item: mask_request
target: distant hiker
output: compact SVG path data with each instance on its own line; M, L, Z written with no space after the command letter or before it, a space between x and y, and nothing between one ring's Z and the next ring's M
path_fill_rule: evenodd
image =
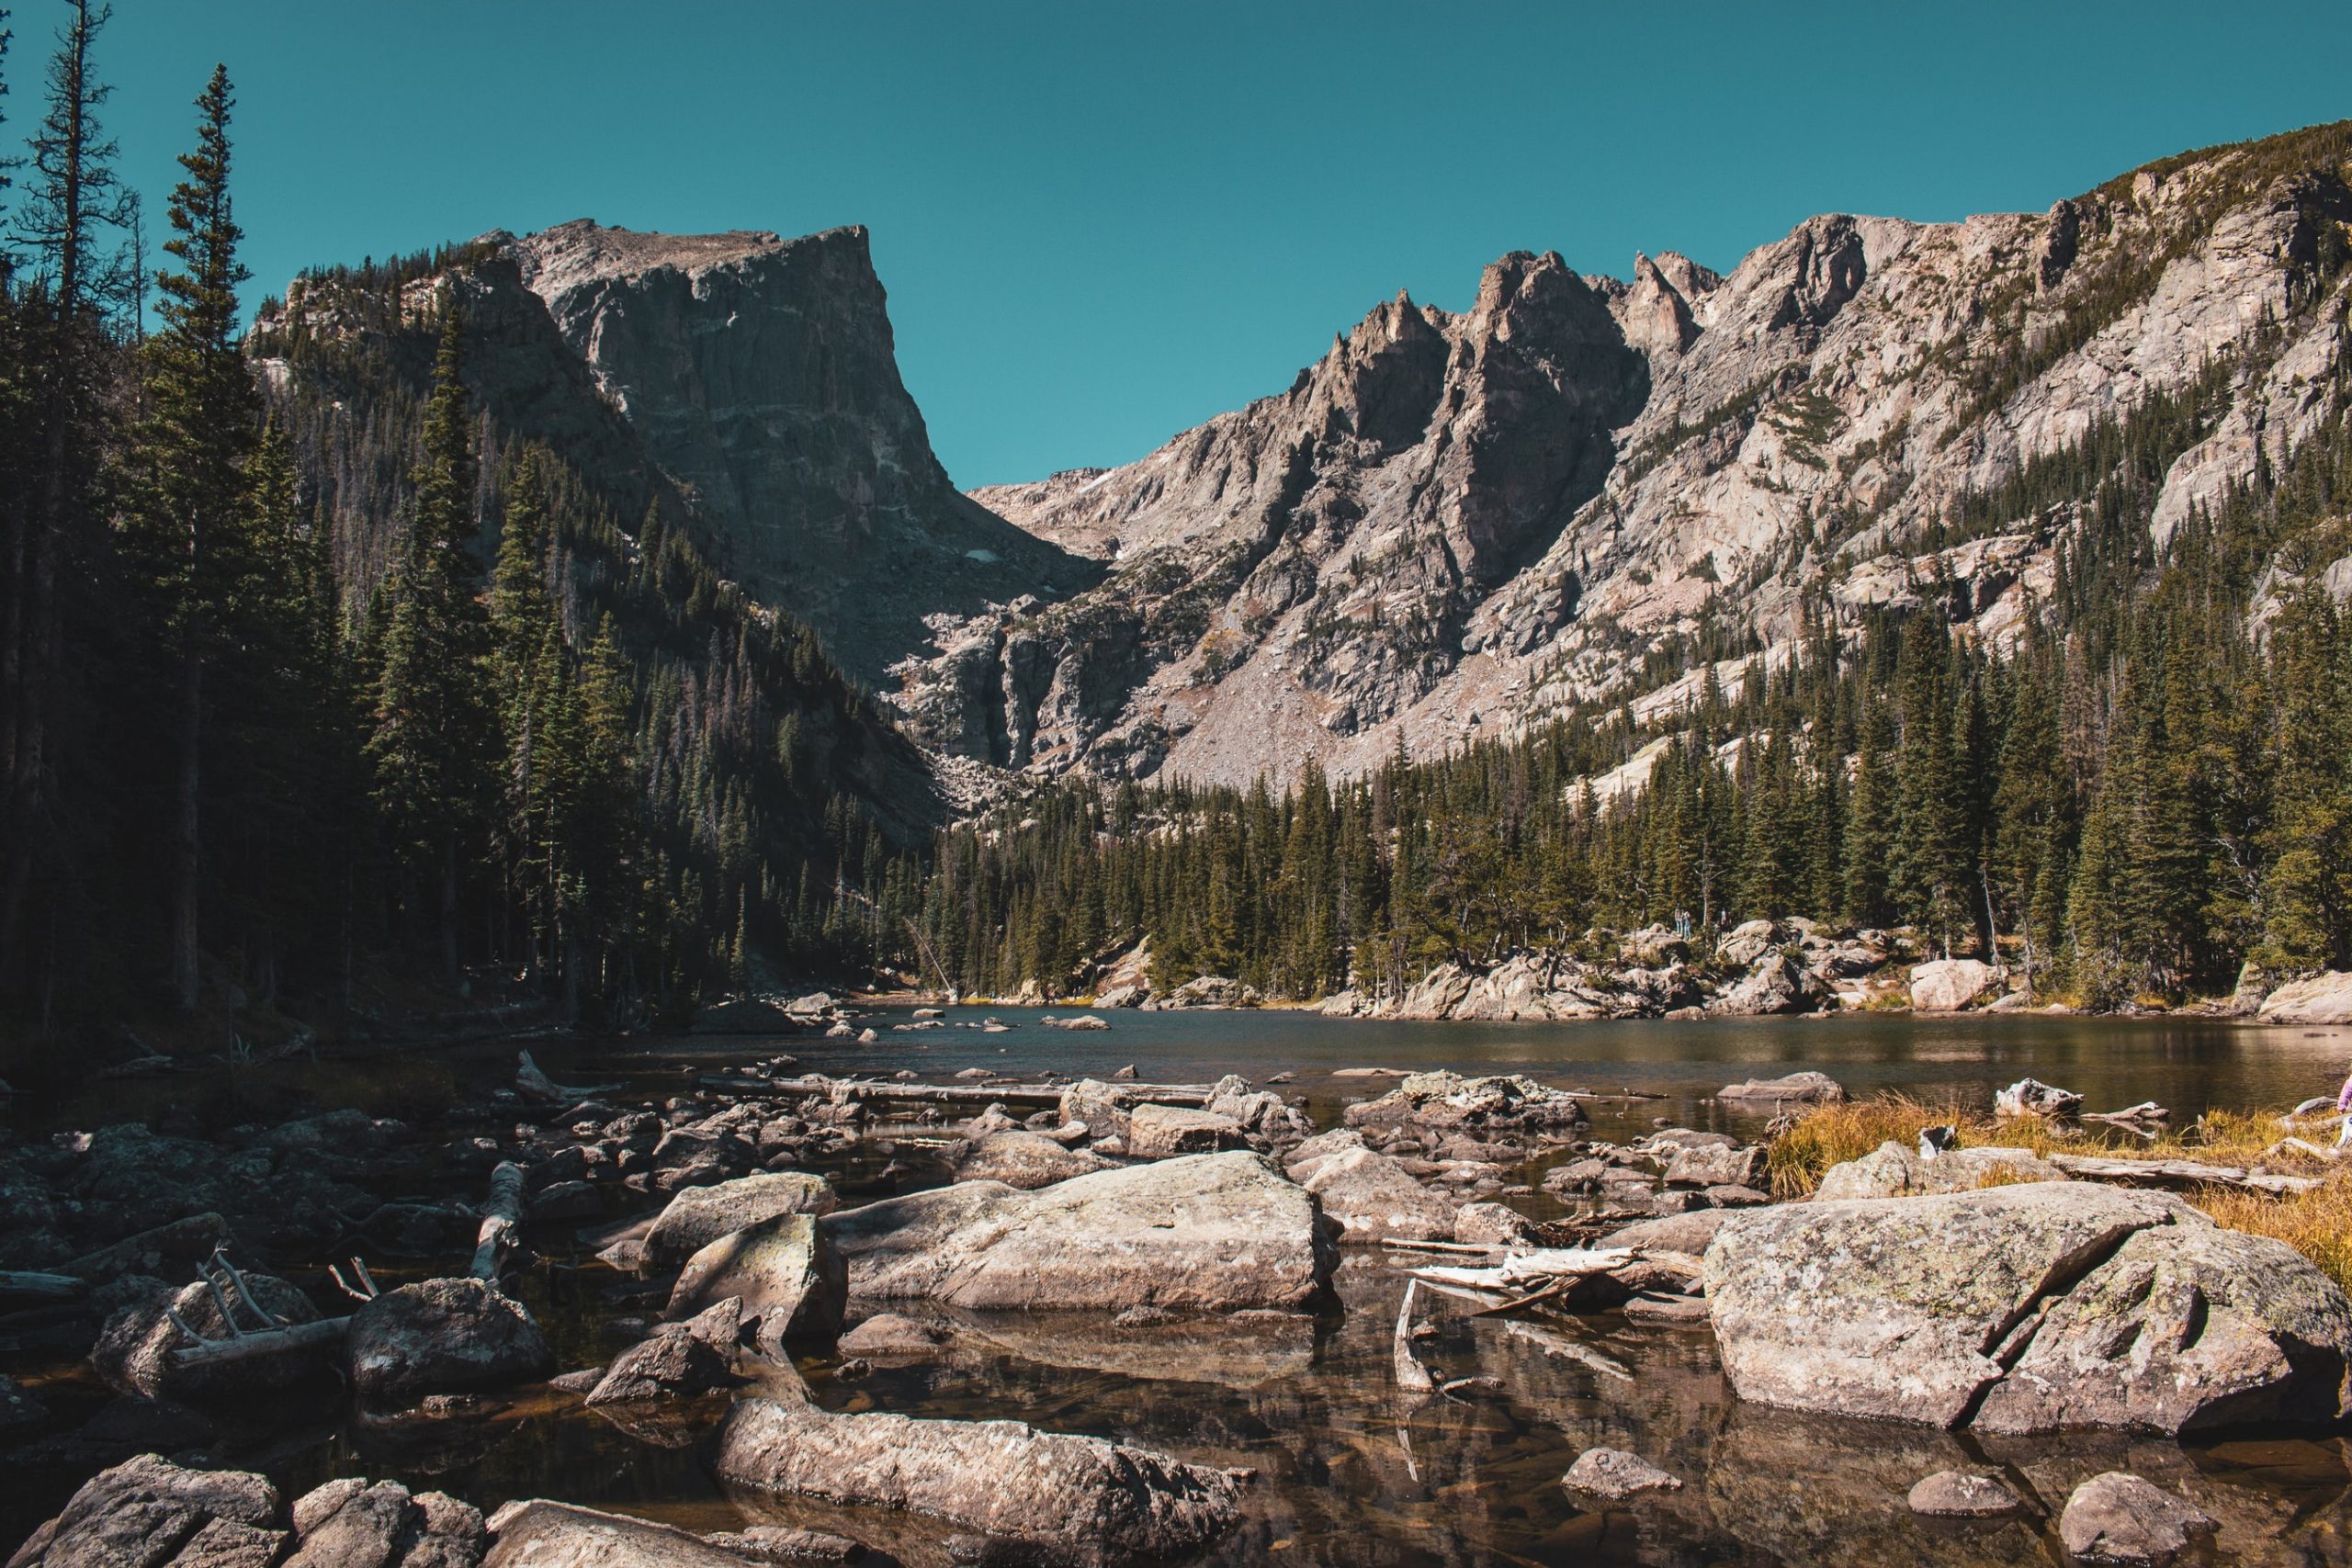
M2335 1147L2342 1148L2352 1145L2352 1074L2348 1076L2336 1099L2336 1109L2342 1115L2342 1123Z

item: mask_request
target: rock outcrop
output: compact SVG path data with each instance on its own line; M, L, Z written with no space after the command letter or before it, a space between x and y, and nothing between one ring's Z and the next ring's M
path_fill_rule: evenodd
M2286 1024L2341 1025L2352 1022L2352 972L2329 972L2282 985L2263 1000L2257 1015L2264 1021Z
M2091 1426L2164 1433L2266 1423L2333 1423L2352 1410L2352 1303L2312 1263L2281 1242L2220 1230L2197 1211L2168 1196L2071 1181L2015 1185L1940 1196L1813 1202L1740 1213L1724 1222L1705 1255L1705 1288L1727 1375L1742 1398L1795 1408L2018 1434Z

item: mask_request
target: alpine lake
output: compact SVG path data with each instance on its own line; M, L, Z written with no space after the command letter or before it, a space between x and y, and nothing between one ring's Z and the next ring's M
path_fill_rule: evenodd
M2010 1440L1749 1406L1732 1396L1707 1325L1633 1325L1615 1311L1541 1320L1475 1316L1478 1303L1422 1294L1434 1331L1416 1350L1439 1380L1478 1379L1477 1391L1408 1402L1393 1387L1391 1338L1414 1254L1347 1247L1332 1302L1317 1316L1227 1325L1211 1318L1122 1330L1097 1314L958 1314L951 1342L933 1359L843 1371L837 1358L803 1359L800 1375L827 1409L1003 1419L1130 1442L1198 1462L1248 1468L1244 1524L1199 1562L1238 1564L2064 1564L2054 1520L2072 1487L2099 1472L2128 1468L2219 1520L2215 1562L2352 1564L2352 1438L2256 1433L2187 1443L2099 1432ZM2080 1092L2090 1111L2157 1100L2183 1125L2209 1107L2281 1107L2335 1089L2352 1066L2352 1031L2257 1027L2205 1020L1878 1016L1563 1024L1409 1023L1330 1019L1294 1010L1107 1013L1105 1032L1042 1028L1038 1010L971 1007L918 1032L903 1008L868 1014L879 1043L733 1034L520 1043L560 1081L622 1084L615 1104L656 1103L740 1065L790 1055L806 1072L882 1077L905 1068L935 1084L974 1066L1017 1077L1105 1076L1130 1065L1143 1082L1204 1084L1229 1072L1303 1097L1318 1129L1394 1082L1367 1069L1512 1073L1592 1094L1590 1137L1626 1142L1664 1123L1758 1137L1767 1116L1713 1098L1725 1083L1814 1068L1861 1097L1885 1090L1985 1110L1996 1088L2029 1076ZM832 1529L913 1562L946 1560L919 1521L729 1495L705 1464L726 1400L713 1395L650 1421L529 1387L460 1415L369 1421L338 1406L210 1460L270 1474L290 1496L338 1474L449 1491L489 1510L510 1497L550 1497L710 1531L768 1521ZM637 1279L597 1261L591 1237L629 1211L593 1223L533 1224L508 1287L537 1313L564 1369L606 1362L662 1304ZM348 1100L400 1096L403 1073L425 1075L461 1097L512 1077L514 1041L423 1052L356 1068ZM1921 1519L1905 1506L1914 1481L1951 1468L1996 1471L2030 1505L2023 1517L1973 1524ZM1577 1506L1559 1479L1582 1450L1626 1449L1683 1479L1682 1488L1598 1512ZM140 1117L214 1088L187 1078L108 1086L106 1100L17 1108L22 1134ZM86 1472L17 1469L0 1506L0 1538L12 1542L57 1508ZM830 1169L848 1204L948 1179L901 1147L915 1174L880 1183L887 1125ZM5 1363L67 1416L107 1397L85 1368ZM1548 1158L1513 1174L1536 1190L1510 1201L1539 1220L1566 1212L1539 1186ZM277 1260L281 1271L328 1299L321 1259ZM332 1070L312 1092L337 1103ZM647 1213L665 1200L628 1194Z

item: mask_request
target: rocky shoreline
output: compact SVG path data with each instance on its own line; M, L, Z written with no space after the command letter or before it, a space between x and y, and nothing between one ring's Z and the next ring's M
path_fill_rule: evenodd
M1591 1137L1591 1098L1512 1076L1400 1075L1318 1128L1305 1100L1231 1076L1202 1086L970 1072L950 1083L811 1076L788 1057L634 1085L564 1086L524 1055L511 1082L413 1123L344 1110L199 1136L125 1123L0 1146L0 1323L13 1377L0 1378L0 1442L18 1473L82 1479L9 1563L733 1563L787 1561L1100 1562L1253 1557L1269 1480L1209 1444L1160 1448L1029 1421L943 1416L865 1396L919 1369L1000 1357L1140 1381L1176 1374L1241 1390L1307 1379L1331 1337L1385 1348L1359 1393L1414 1414L1534 1397L1564 1376L1600 1387L1702 1349L1747 1420L1898 1422L1987 1444L2101 1431L2146 1444L2199 1433L2341 1433L2352 1410L2352 1306L2326 1275L2285 1244L2220 1228L2177 1193L2250 1178L2218 1167L1982 1146L1892 1145L1828 1171L1807 1201L1780 1200L1764 1122L1845 1098L1817 1072L1725 1086L1717 1100L1752 1135L1661 1125L1623 1143ZM288 1488L275 1461L295 1433L341 1422L415 1445L573 1418L574 1410L707 1466L737 1514L728 1529L681 1529L550 1497L454 1495L372 1473ZM2050 1487L1962 1462L1871 1483L1872 1506L2002 1520L2043 1507L2087 1560L2156 1562L2245 1522L2157 1455ZM1555 1488L1566 1521L1674 1508L1695 1483L1676 1440L1586 1443ZM1462 1337L1487 1323L1544 1369L1453 1374ZM2074 1109L2030 1083L2016 1099L2053 1115Z

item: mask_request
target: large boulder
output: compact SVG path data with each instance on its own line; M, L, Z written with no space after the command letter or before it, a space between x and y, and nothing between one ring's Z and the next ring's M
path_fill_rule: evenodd
M964 1145L954 1164L958 1181L990 1181L1021 1190L1033 1190L1113 1167L1113 1162L1088 1149L1069 1147L1038 1133L1016 1130L990 1134Z
M678 1192L644 1238L647 1261L658 1265L677 1264L722 1236L785 1213L825 1214L837 1206L833 1190L822 1175L794 1171L762 1173Z
M1818 980L1790 954L1775 949L1756 959L1748 970L1708 1003L1709 1012L1738 1016L1758 1016L1808 1012L1819 1006L1826 992Z
M676 1323L690 1319L731 1298L740 1300L745 1323L756 1322L758 1343L773 1350L793 1341L831 1338L839 1333L846 1305L848 1278L843 1260L817 1216L798 1213L781 1214L712 1242L690 1258L674 1286L664 1316Z
M2331 1421L2351 1410L2352 1303L2307 1260L2280 1244L2219 1232L2206 1217L2169 1195L2071 1182L2013 1185L1939 1196L1821 1201L1739 1213L1724 1222L1705 1256L1705 1288L1725 1371L1739 1396L1769 1404L1951 1427L1969 1420L2006 1433L2104 1425L2160 1433L2273 1420Z
M1760 1145L1724 1146L1719 1144L1679 1148L1670 1156L1663 1177L1668 1185L1706 1188L1716 1186L1752 1186L1764 1176L1769 1151Z
M964 1183L836 1213L821 1221L823 1231L847 1259L852 1293L874 1300L931 1298L970 1308L1124 1308L1139 1305L1212 1311L1300 1307L1321 1294L1336 1259L1315 1197L1278 1173L1262 1156L1234 1150L1101 1171L1026 1193L994 1183Z
M1339 1224L1345 1241L1375 1243L1390 1240L1449 1240L1454 1236L1457 1206L1442 1194L1421 1185L1399 1161L1360 1145L1337 1149L1290 1164L1289 1175L1319 1201L1324 1214Z
M292 1352L188 1367L178 1365L172 1353L190 1343L170 1313L209 1339L227 1338L231 1327L221 1317L219 1297L208 1284L198 1280L174 1291L158 1290L117 1312L107 1321L89 1359L101 1378L120 1393L195 1404L221 1401L246 1401L332 1373L337 1351L333 1340ZM256 1302L282 1325L316 1322L322 1314L302 1292L275 1276L249 1273L243 1276ZM241 1302L235 1303L235 1328L249 1332L264 1326Z
M585 1401L592 1405L667 1396L692 1396L729 1386L732 1382L732 1359L742 1324L742 1304L739 1298L728 1297L687 1321L664 1324L617 1357Z
M368 1402L390 1404L431 1393L458 1392L543 1377L553 1369L553 1352L528 1310L489 1282L470 1277L432 1279L386 1292L356 1309L345 1341L345 1371L356 1393Z
M330 1482L298 1499L292 1508L298 1545L282 1568L476 1568L488 1547L487 1530L481 1514L471 1506L439 1492L414 1494L397 1483L343 1479Z
M722 1433L715 1468L726 1482L774 1494L919 1513L981 1535L1029 1544L1046 1561L1108 1562L1171 1558L1193 1552L1229 1532L1239 1521L1238 1486L1232 1473L1091 1437L1039 1432L1019 1422L922 1419L892 1414L836 1415L805 1403L748 1398L737 1404Z
M243 1472L186 1470L149 1453L115 1466L85 1483L57 1517L40 1527L8 1560L9 1568L110 1568L114 1565L153 1565L173 1562L191 1542L209 1530L214 1543L232 1539L269 1552L251 1561L274 1562L286 1540L277 1525L282 1500L264 1476Z
M2352 1023L2352 971L2328 972L2290 983L2272 992L2262 1003L2257 1015L2262 1021L2290 1024L2339 1025Z
M1944 959L1914 965L1909 972L1911 1004L1916 1012L1953 1012L1967 1008L2003 982L2003 972L1993 965L1973 959Z
M1825 1175L1815 1195L1818 1201L1867 1198L1889 1198L1967 1191L1995 1185L2067 1180L2067 1173L2027 1149L2001 1146L1979 1146L1946 1149L1928 1160L1906 1145L1889 1140L1871 1155L1834 1166Z
M1116 1136L1124 1138L1127 1130L1129 1113L1140 1098L1132 1089L1093 1078L1082 1078L1064 1088L1057 1105L1061 1122L1083 1124L1094 1139Z

